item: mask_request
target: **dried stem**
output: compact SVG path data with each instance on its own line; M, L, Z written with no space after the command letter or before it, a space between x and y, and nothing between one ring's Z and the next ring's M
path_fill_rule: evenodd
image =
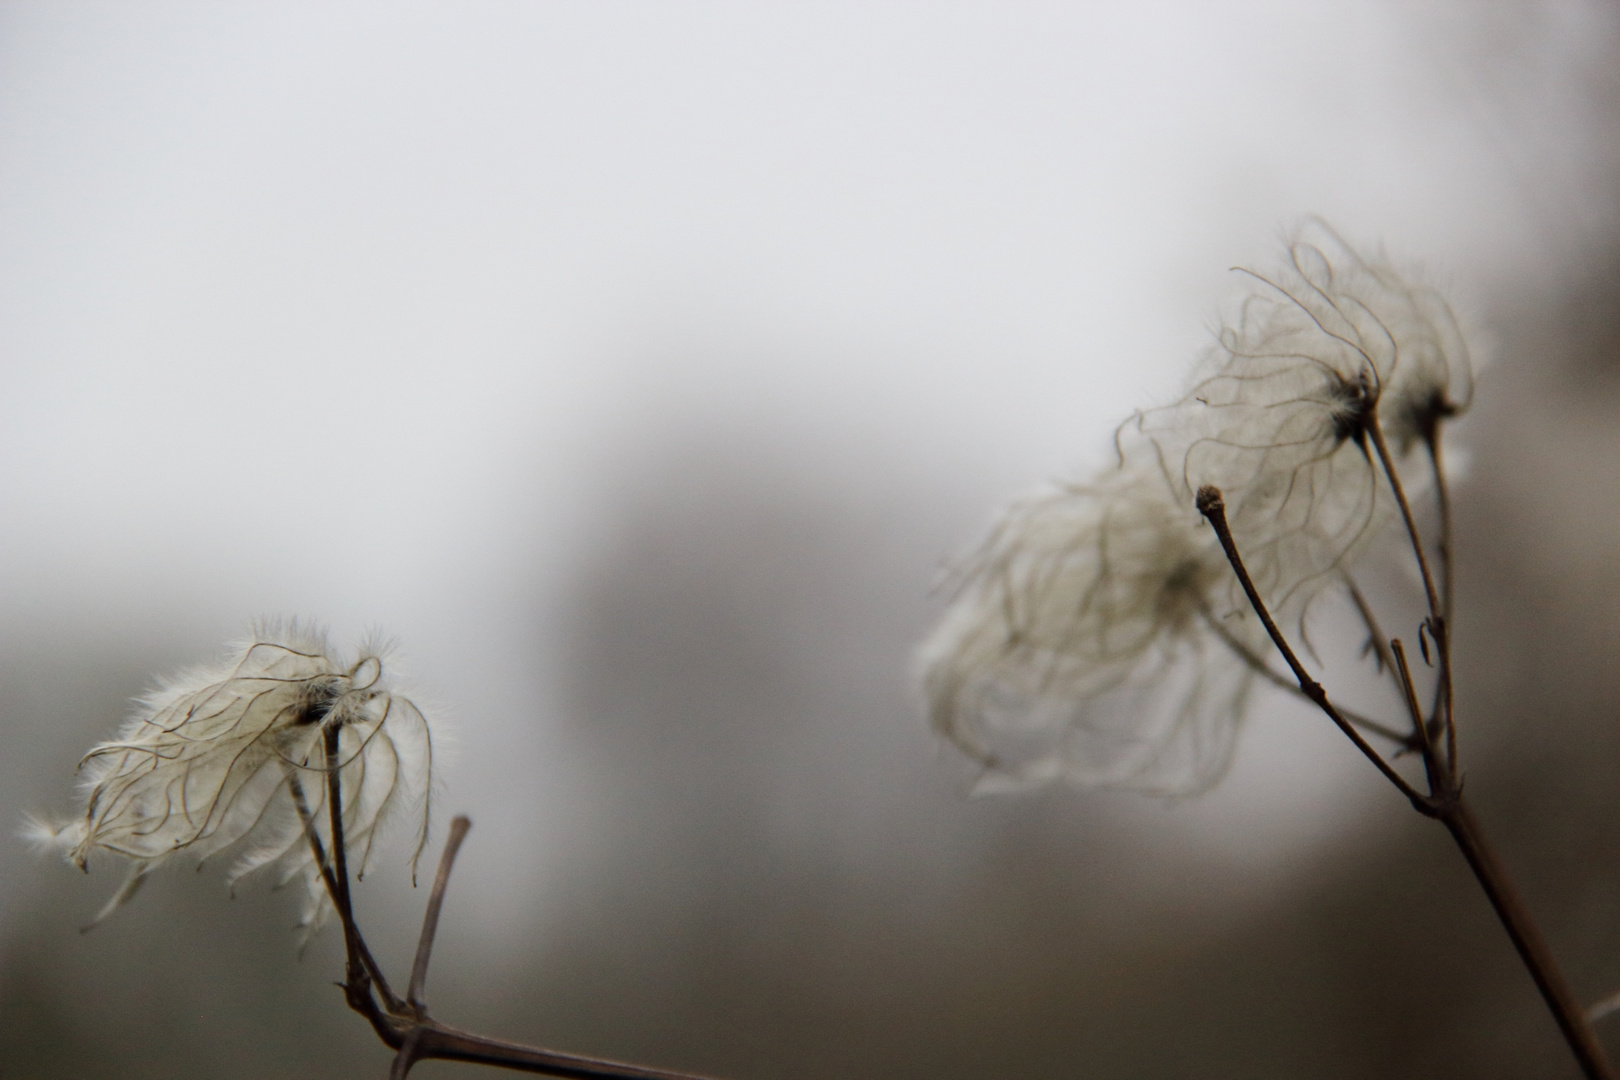
M1397 638L1391 644L1405 701L1422 744L1421 748L1431 800L1437 803L1453 800L1460 792L1460 787L1437 755L1429 729L1419 705L1408 662L1402 643Z
M390 1080L405 1080L418 1060L441 1059L489 1065L527 1073L580 1080L704 1080L697 1076L564 1053L462 1031L434 1020L421 999L444 896L457 853L471 824L463 815L454 819L429 899L406 1000L397 999L370 953L352 912L341 812L342 798L336 726L323 733L332 840L330 857L322 841L294 770L288 770L288 783L322 877L344 929L348 961L344 989L349 1006L369 1021L381 1040L397 1052L390 1070Z
M1207 485L1199 489L1196 499L1197 508L1213 527L1251 605L1298 682L1299 690L1323 711L1384 776L1423 813L1430 813L1428 798L1411 786L1364 738L1338 708L1331 703L1322 687L1311 678L1280 631L1254 585L1237 549L1226 517L1224 500L1218 488Z
M299 771L286 765L287 780L295 807L299 815L329 897L335 897L338 888L335 876L301 785ZM391 989L380 967L362 938L356 933L352 938L346 932L345 937L346 948L358 948L358 958L385 1000L391 1006L398 1006L400 1001Z
M1261 657L1235 636L1204 606L1201 613L1216 635L1252 670L1275 686L1305 700L1312 700L1299 685L1276 671ZM1419 750L1420 746L1415 735L1404 735L1391 726L1341 707L1341 714L1357 727L1401 745L1406 750Z
M347 958L344 988L351 999L361 992L370 1001L370 986L374 981L391 1007L398 1001L362 938L353 916L347 861L347 845L343 826L342 767L340 748L341 728L337 723L328 722L323 729L323 761L327 787L329 830L331 841L330 875L324 876L328 890L343 926Z
M1349 594L1369 633L1369 642L1383 669L1388 672L1395 682L1397 691L1401 691L1400 681L1389 645L1389 641L1368 601L1353 578L1347 573L1344 577Z
M1548 1006L1588 1080L1614 1080L1615 1073L1586 1016L1557 965L1546 942L1506 874L1499 859L1484 838L1477 819L1460 795L1439 815L1472 869Z
M1588 1080L1616 1080L1616 1075L1547 945L1464 799L1459 775L1452 767L1454 751L1443 756L1436 748L1416 697L1403 646L1396 640L1389 645L1405 700L1420 738L1430 793L1421 795L1372 750L1328 699L1322 687L1311 679L1282 635L1254 586L1234 542L1225 515L1224 500L1216 487L1205 486L1197 493L1197 507L1213 527L1248 599L1304 691L1406 797L1421 814L1441 820L1455 841L1498 916ZM1450 670L1443 616L1436 605L1431 607L1431 627L1437 623L1436 644L1441 650L1443 670ZM1420 542L1412 528L1413 543L1428 584L1429 580ZM1405 502L1391 468L1389 472L1404 510ZM1381 434L1374 437L1383 455ZM1453 737L1448 723L1448 742Z
M1439 532L1437 544L1437 557L1440 565L1442 614L1449 624L1453 612L1454 596L1454 573L1452 553L1453 522L1449 490L1442 459L1438 420L1425 440L1431 461L1439 523Z
M1371 438L1390 484L1400 511L1419 566L1431 619L1444 624L1444 615L1437 589L1415 519L1375 411L1369 415L1366 429Z
M1372 440L1398 506L1422 577L1429 612L1428 627L1439 654L1439 711L1444 713L1448 760L1452 768L1456 767L1456 740L1453 705L1449 619L1449 563L1449 497L1443 516L1444 542L1448 552L1444 569L1448 577L1446 601L1442 603L1427 557L1421 534L1377 416L1376 409L1369 416L1366 429ZM1438 432L1429 440L1438 464Z
M459 814L451 823L449 836L433 883L407 993L407 1003L414 1008L423 1008L423 993L433 945L436 934L444 896L458 851L470 827L470 818Z
M1450 767L1455 771L1460 769L1457 752L1450 651L1450 633L1454 603L1453 520L1449 491L1442 459L1439 421L1437 419L1425 439L1432 467L1439 524L1437 551L1440 566L1442 615L1446 629L1446 638L1442 652L1442 677L1436 689L1437 700L1433 711L1436 718L1444 711L1447 739L1447 756Z
M468 1033L424 1018L411 1026L409 1037L414 1037L414 1056L400 1076L407 1076L410 1065L419 1060L438 1059L489 1065L511 1070L576 1080L703 1080L690 1074L653 1069L601 1059L572 1055Z

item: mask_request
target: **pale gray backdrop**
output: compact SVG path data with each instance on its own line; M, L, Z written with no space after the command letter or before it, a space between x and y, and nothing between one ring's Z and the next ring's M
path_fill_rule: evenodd
M440 803L477 821L448 907L431 998L444 1019L517 1037L735 1077L1565 1075L1556 1036L1453 855L1316 716L1263 700L1223 787L1183 804L1061 791L1024 799L969 800L970 771L926 732L908 686L909 650L935 610L929 585L1010 494L1101 461L1114 423L1171 393L1236 283L1227 267L1273 258L1281 231L1308 212L1434 269L1498 356L1482 386L1462 515L1464 734L1476 794L1586 997L1620 988L1615 667L1620 430L1615 418L1615 9L1599 3L1187 3L1133 4L3 4L0 23L0 831L30 812L69 812L74 764L157 673L210 657L256 615L312 616L346 644L375 625L400 639L413 688L453 737ZM387 1056L340 1001L334 934L297 959L289 899L174 868L94 935L74 932L118 881L110 862L88 877L0 840L0 1073L22 1077L382 1076ZM420 907L396 847L359 890L363 919L390 962L403 965Z

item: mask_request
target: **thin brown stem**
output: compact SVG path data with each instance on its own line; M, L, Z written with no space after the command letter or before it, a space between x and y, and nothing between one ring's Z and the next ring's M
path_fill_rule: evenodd
M1397 639L1390 643L1396 663L1404 698L1421 742L1421 750L1432 802L1436 805L1455 798L1459 794L1454 778L1437 756L1431 735L1418 701L1407 658L1402 643Z
M1555 1019L1588 1080L1614 1080L1615 1073L1586 1016L1554 960L1550 950L1496 855L1485 840L1476 817L1460 795L1438 814L1468 862Z
M336 887L333 900L344 928L346 940L351 946L350 951L351 969L355 967L356 950L352 947L357 934L354 924L343 822L340 745L341 730L339 724L329 723L323 729L324 768L326 779L332 866ZM349 978L354 978L355 972L351 970Z
M563 1053L465 1032L433 1020L422 1001L425 980L446 889L456 856L471 824L463 815L454 819L429 900L408 991L409 1001L396 998L369 950L353 914L344 852L339 742L335 729L327 730L323 742L332 835L331 856L322 841L296 770L287 768L287 783L325 886L344 927L347 958L345 997L351 1009L365 1017L383 1043L397 1052L390 1068L390 1080L405 1080L417 1061L433 1058L483 1064L527 1073L584 1080L705 1080L697 1076ZM374 990L384 998L379 1005Z
M1436 690L1435 716L1439 717L1443 709L1446 732L1448 764L1454 772L1460 769L1458 760L1451 664L1449 647L1454 601L1453 520L1449 491L1442 458L1439 424L1438 420L1426 438L1433 473L1439 526L1437 552L1440 565L1442 614L1446 636L1442 653L1441 678Z
M1311 701L1298 684L1272 669L1268 663L1234 635L1205 607L1200 611L1207 623L1221 640L1257 674L1278 688L1304 700ZM1413 736L1403 734L1390 726L1361 714L1341 708L1341 714L1357 727L1401 745L1405 749L1415 750L1419 748Z
M1403 647L1394 641L1390 646L1407 704L1421 737L1431 795L1421 795L1372 750L1330 702L1320 685L1312 681L1279 630L1256 590L1232 538L1220 491L1207 485L1198 491L1197 507L1215 530L1249 601L1305 692L1407 798L1419 812L1443 821L1486 894L1588 1080L1616 1080L1614 1072L1549 949L1462 796L1460 781L1435 749L1416 697ZM1436 638L1444 661L1443 617L1434 609L1430 619L1441 622ZM1422 563L1422 550L1413 530L1414 546Z
M1431 619L1443 623L1444 616L1437 589L1414 516L1375 411L1369 417L1366 429L1371 437L1402 516L1417 561L1424 586Z
M332 899L335 909L338 884L301 785L298 771L288 766L286 772L290 791L328 895ZM352 937L345 932L345 947L358 949L358 958L384 999L391 1007L399 1004L380 966L357 931Z
M1439 521L1437 548L1437 558L1440 566L1442 615L1449 624L1453 613L1454 575L1452 546L1453 538L1453 519L1448 485L1443 465L1438 423L1425 441L1430 457L1435 487L1436 505Z
M458 851L470 828L470 819L464 815L459 815L451 821L450 834L440 861L428 903L407 993L407 1003L414 1008L422 1008L425 982L444 897Z
M1449 763L1456 769L1456 739L1453 708L1449 619L1449 581L1447 601L1442 603L1413 512L1374 409L1369 417L1366 430L1371 437L1401 514L1422 578L1429 611L1428 628L1439 654L1439 685L1437 692L1444 713ZM1449 496L1443 524L1446 545L1449 550ZM1435 461L1438 461L1437 435L1430 442ZM1449 553L1445 562L1449 576Z
M431 1059L459 1061L496 1066L511 1070L576 1080L704 1080L696 1075L649 1068L608 1060L568 1054L469 1033L425 1018L414 1027L415 1055L412 1061Z
M1217 488L1207 485L1197 491L1196 507L1214 529L1226 555L1251 605L1298 682L1300 690L1329 717L1374 766L1421 812L1430 814L1429 799L1409 784L1366 740L1328 698L1322 686L1311 678L1280 631L1255 586L1238 551L1226 518L1224 499Z
M1420 706L1417 701L1416 694L1403 644L1398 638L1391 642L1391 649L1395 660L1397 677L1402 691L1403 702L1407 707L1413 721L1416 733L1421 741L1421 748L1426 757L1432 754L1432 741Z
M1401 690L1399 677L1395 670L1395 666L1388 639L1370 604L1352 577L1347 573L1345 579L1348 592L1369 633L1369 642L1381 666L1389 674L1396 684L1397 691Z
M347 956L345 990L351 997L362 993L370 1000L369 984L375 983L391 1009L399 1002L363 940L353 914L344 830L341 775L342 765L340 750L341 727L329 721L323 729L323 761L327 784L332 878L328 881L329 889L344 931Z
M390 1069L390 1080L406 1080L411 1069L420 1058L420 1047L423 1030L422 1026L413 1026L402 1041Z

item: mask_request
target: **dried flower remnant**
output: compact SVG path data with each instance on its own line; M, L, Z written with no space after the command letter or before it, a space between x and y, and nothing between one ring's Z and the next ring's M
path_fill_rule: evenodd
M323 636L291 623L262 626L223 666L189 672L165 683L142 699L118 740L94 747L82 762L89 802L83 818L58 825L30 821L27 833L43 845L62 848L82 868L98 848L132 859L134 872L96 921L130 898L153 867L182 851L202 859L235 845L245 849L230 879L274 863L287 881L302 877L308 889L304 925L312 932L329 913L340 920L345 956L343 999L395 1054L389 1076L403 1078L422 1060L452 1060L585 1080L702 1080L696 1076L554 1051L449 1027L433 1019L425 1000L426 980L450 872L471 821L455 818L430 893L405 996L396 993L359 927L351 893L351 867L362 871L379 828L413 803L421 816L413 866L425 846L433 749L428 724L417 706L384 684L384 650L367 644L351 662L337 658Z
M1188 503L1204 484L1220 488L1228 506L1232 531L1261 593L1276 612L1302 617L1305 607L1372 543L1397 512L1376 446L1382 436L1402 460L1421 442L1433 447L1438 422L1467 408L1472 392L1472 361L1453 312L1438 291L1398 272L1386 259L1361 254L1320 221L1310 223L1289 246L1287 263L1269 274L1249 273L1254 287L1208 354L1192 388L1175 404L1143 413L1129 424L1150 436L1164 470Z
M349 858L362 872L378 830L394 810L413 809L418 816L416 854L426 842L433 742L424 715L410 700L386 688L383 650L367 645L351 663L336 658L323 635L292 624L261 626L223 666L195 669L165 681L139 701L118 739L93 747L81 763L88 804L81 819L59 825L31 824L30 833L84 869L97 848L133 860L131 876L91 925L131 898L148 872L181 853L202 861L230 848L241 850L228 881L269 865L279 870L282 884L302 877L307 890L301 923L311 934L331 912L331 903L310 843L311 830L328 851L326 741L335 732L345 848Z
M1157 469L1129 464L1105 472L1095 485L1055 487L1031 495L1010 508L978 556L965 567L952 607L919 652L933 727L987 768L981 789L1021 787L1061 778L1077 784L1122 787L1165 793L1193 793L1218 779L1228 763L1253 671L1231 644L1255 650L1265 642L1247 608L1214 607L1230 573L1218 544L1191 505L1181 506Z
M1194 387L1175 405L1139 414L1115 433L1121 464L1094 485L1043 493L1013 507L969 571L961 592L921 653L934 726L983 764L1022 783L1062 776L1076 781L1155 788L1167 773L1207 785L1228 759L1249 680L1260 675L1316 706L1417 812L1444 825L1488 899L1588 1080L1617 1080L1604 1047L1464 795L1458 747L1452 653L1451 512L1440 444L1443 421L1467 408L1472 364L1453 315L1439 295L1348 247L1323 224L1313 223L1289 249L1289 266L1260 283L1221 335ZM1365 650L1395 684L1404 724L1343 709L1301 659L1276 616L1292 615L1302 636L1310 601L1331 585L1342 585L1368 636ZM1435 669L1427 705L1422 703L1407 652L1355 585L1350 566L1398 515L1422 584L1426 610L1414 630L1419 649ZM1436 516L1428 531L1420 525L1402 474L1420 443ZM1009 735L1036 738L1033 756L1010 761L998 744ZM1190 524L1189 506L1207 523L1207 531ZM1280 655L1288 675L1269 666Z
M1020 786L1061 777L1076 783L1183 793L1209 785L1226 767L1254 674L1280 679L1265 663L1273 648L1212 532L1199 521L1194 495L1207 484L1224 491L1230 529L1259 593L1274 613L1302 624L1312 599L1343 582L1352 565L1396 517L1395 473L1420 441L1436 454L1439 422L1467 407L1472 363L1452 312L1439 293L1400 274L1385 260L1358 253L1321 222L1311 222L1289 246L1286 266L1267 275L1248 274L1254 286L1176 404L1138 414L1115 435L1119 464L1090 485L1058 488L1029 497L1012 508L963 576L957 598L921 651L924 687L933 726L989 770L989 786ZM1369 730L1391 729L1363 719Z

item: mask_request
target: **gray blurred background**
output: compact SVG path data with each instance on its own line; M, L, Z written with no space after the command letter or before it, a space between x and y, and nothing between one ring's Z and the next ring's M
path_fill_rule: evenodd
M1472 460L1459 494L1461 712L1470 791L1583 999L1620 990L1620 236L1617 219L1620 12L1600 3L1175 4L0 4L0 822L72 810L73 765L159 673L212 657L256 615L316 617L345 645L376 625L401 640L412 689L455 736L440 805L476 820L452 889L429 990L438 1016L473 1030L729 1077L1486 1077L1575 1075L1533 988L1441 829L1414 816L1319 716L1267 697L1251 716L1233 773L1210 795L1176 804L1098 792L970 799L971 770L927 733L908 684L910 649L937 610L930 585L1013 492L1101 461L1117 420L1173 393L1238 265L1273 258L1280 229L1309 212L1434 269L1496 356L1459 438ZM384 1076L388 1055L341 1002L336 934L297 955L293 898L174 867L93 935L75 932L120 880L111 862L85 876L0 839L0 1075L31 1078ZM396 846L358 889L363 926L402 976L423 905ZM428 1063L421 1077L472 1075L473 1067Z

